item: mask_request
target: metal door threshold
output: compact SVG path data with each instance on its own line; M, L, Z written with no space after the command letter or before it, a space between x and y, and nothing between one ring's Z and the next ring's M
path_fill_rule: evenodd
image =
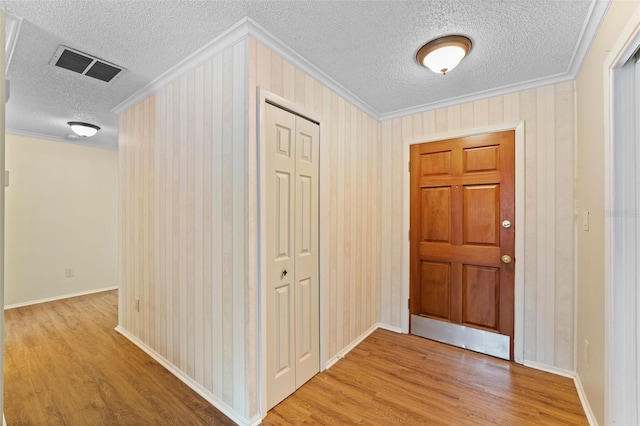
M503 335L465 326L445 322L411 314L411 334L437 341L443 343L508 360L510 359L510 337Z

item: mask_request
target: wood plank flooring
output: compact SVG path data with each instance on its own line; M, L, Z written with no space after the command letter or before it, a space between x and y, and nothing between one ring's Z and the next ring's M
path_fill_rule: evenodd
M304 424L437 425L589 425L572 380L487 356L452 347L410 335L402 335L379 329L371 335L330 369L314 377L295 393L270 411L262 424L269 425Z
M269 425L311 424L336 425L362 424L381 425L588 425L572 380L413 336L401 335L383 330L377 330L331 369L317 375L295 393L270 411L262 424ZM113 330L117 322L117 292L113 291L5 311L5 413L8 425L205 425L233 423L129 341Z
M233 425L234 423L171 374L167 370L113 329L117 324L117 290L9 310L5 311L5 414L8 425L69 425L88 426L111 425Z

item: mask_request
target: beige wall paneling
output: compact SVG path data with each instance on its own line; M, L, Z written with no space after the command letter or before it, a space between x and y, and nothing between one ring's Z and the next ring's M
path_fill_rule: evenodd
M250 417L248 371L250 360L247 348L252 337L246 327L250 315L246 297L250 283L247 279L250 258L246 244L247 232L247 42L246 38L223 49L162 88L155 94L122 114L120 118L121 276L120 331L157 357L171 370L236 421L248 424ZM136 310L136 298L140 299L140 311Z
M381 126L382 148L382 240L381 321L397 327L402 326L402 316L406 314L406 302L397 299L402 289L402 249L406 236L403 231L403 178L406 168L402 154L404 141L422 136L426 139L435 134L466 130L521 121L525 121L525 229L519 229L524 232L526 264L525 272L524 359L531 364L538 364L561 371L573 370L574 297L573 248L574 235L573 216L573 169L574 124L573 82L568 82L530 90L383 121Z
M337 355L368 331L378 322L381 235L378 229L381 212L380 146L379 123L312 78L259 42L249 39L249 152L257 152L256 139L256 91L259 87L322 118L320 152L320 245L321 315L321 358L325 364L334 362ZM256 306L258 298L257 292L251 291L249 295L250 303ZM257 206L253 206L248 216L257 216ZM258 404L257 398L252 400L251 405ZM254 177L254 171L250 170L249 175ZM252 165L256 160L250 159Z
M8 308L114 288L118 286L117 233L118 201L118 153L114 150L6 134L6 168L10 173L10 186L6 188L5 233L5 303ZM74 277L66 277L65 269L74 269Z

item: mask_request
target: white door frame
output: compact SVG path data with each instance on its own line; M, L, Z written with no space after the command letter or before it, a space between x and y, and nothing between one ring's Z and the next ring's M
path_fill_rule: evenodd
M627 348L635 348L634 353L640 344L636 328L638 324L631 324L640 313L638 303L622 306L615 307L616 300L623 300L636 293L635 289L629 287L629 281L616 282L614 276L614 268L621 268L636 278L636 286L639 280L636 269L640 252L637 246L623 249L617 243L626 231L621 227L616 227L616 218L626 213L615 211L616 206L614 202L626 189L614 185L614 118L613 114L614 100L614 71L625 64L640 44L640 5L635 10L620 36L612 47L603 67L604 85L604 176L605 204L604 233L605 237L604 316L604 334L605 346L604 350L605 424L628 424L627 420L636 416L623 401L640 386L640 373L636 359L636 375L630 374L626 367L630 361L624 356L631 351ZM636 224L640 224L640 219L636 213Z
M319 124L320 142L319 190L318 191L320 213L322 209L322 200L320 196L323 187L322 176L322 171L324 144L322 116L306 108L289 101L258 86L257 91L257 133L258 201L258 264L259 272L258 283L259 287L258 296L258 344L259 410L261 420L267 415L267 347L266 343L267 323L267 309L266 294L267 290L266 273L266 178L265 173L266 165L265 150L266 138L264 118L265 114L265 105L267 101L275 105ZM319 270L318 274L319 294L319 331L320 335L319 354L319 370L324 371L325 360L323 356L324 338L324 323L325 289L321 282L324 268L323 246L324 242L320 231L324 226L324 216L319 214L319 240L318 244L319 254Z
M443 140L511 130L515 130L515 221L517 229L515 239L515 269L514 282L515 286L514 301L514 361L520 364L524 363L524 282L525 260L524 252L525 210L524 196L525 192L525 144L524 121L514 123L504 124L408 138L404 140L404 165L409 163L411 145L439 141ZM404 235L408 235L403 245L403 265L401 309L404 313L401 317L401 327L403 333L409 333L409 309L407 305L410 289L409 281L410 247L408 236L410 225L410 175L407 167L404 177L403 185L404 209L403 227Z

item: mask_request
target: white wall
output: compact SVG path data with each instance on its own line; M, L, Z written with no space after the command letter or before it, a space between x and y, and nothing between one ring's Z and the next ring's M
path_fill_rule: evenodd
M603 67L610 50L639 3L635 1L612 1L599 31L586 57L576 81L577 99L577 144L578 148L576 194L576 205L579 219L584 211L590 211L590 224L589 231L579 230L577 234L577 281L578 285L577 314L577 370L591 408L599 424L604 424L605 406L604 396L605 370L604 348L605 342L604 302L605 298L604 277L605 249L604 156L604 90ZM589 343L589 359L585 357L584 343L586 339Z
M116 151L7 134L6 139L6 168L10 173L10 186L6 189L5 238L5 306L20 304L111 287L118 286L117 253L117 189L118 155ZM74 269L74 277L66 278L66 269Z

